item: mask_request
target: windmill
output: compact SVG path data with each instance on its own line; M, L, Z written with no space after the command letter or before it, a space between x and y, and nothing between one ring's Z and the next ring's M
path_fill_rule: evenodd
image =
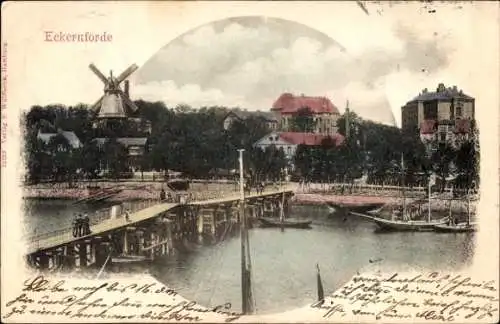
M111 70L108 79L94 64L90 64L89 67L99 78L104 84L104 95L91 107L96 111L98 119L126 119L130 113L135 113L139 108L130 100L128 91L129 89L129 85L128 80L124 80L139 68L136 64L130 66L117 77L114 77ZM124 90L121 89L120 84L124 81Z

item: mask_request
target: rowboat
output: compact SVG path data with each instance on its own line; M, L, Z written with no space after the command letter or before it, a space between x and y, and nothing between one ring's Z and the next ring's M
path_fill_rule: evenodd
M379 209L383 206L384 206L384 203L371 203L356 205L351 205L337 204L329 202L326 202L327 205L330 213L332 213L339 209L347 209L350 211L352 211L360 213L364 213Z
M373 221L381 229L387 231L416 231L414 232L423 231L433 231L436 225L445 225L448 221L448 217L445 217L438 220L407 220L409 221L401 220L391 220L378 217L355 212L349 212L352 214Z
M312 221L295 221L287 219L285 220L276 220L269 218L265 218L261 217L257 219L261 222L261 227L273 227L294 228L310 228Z
M111 262L114 264L132 264L143 263L151 261L148 257L141 255L119 255L121 256L116 256L111 258Z
M447 233L457 233L472 232L476 232L477 230L477 223L469 223L463 222L465 223L461 223L453 225L446 224L434 225L434 229L436 232Z

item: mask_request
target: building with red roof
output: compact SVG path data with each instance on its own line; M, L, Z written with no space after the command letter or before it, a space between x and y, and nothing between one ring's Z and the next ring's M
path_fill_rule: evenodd
M321 134L335 134L337 131L337 121L340 116L338 108L327 97L315 97L302 95L298 96L288 93L283 93L273 104L271 110L275 115L276 119L278 120L279 128L284 131L289 131L291 128L291 119L299 113L301 109L308 108L310 111L315 122L315 126L314 133Z
M329 140L337 146L344 144L344 136L338 133L330 135L322 134L298 132L280 132L274 131L257 141L253 146L264 150L272 145L278 149L282 149L289 162L292 162L298 145L319 146L323 144L325 140Z

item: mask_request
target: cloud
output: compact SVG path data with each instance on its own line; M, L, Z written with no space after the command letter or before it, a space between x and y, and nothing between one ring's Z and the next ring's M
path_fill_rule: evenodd
M425 70L427 74L436 72L447 66L449 49L444 46L443 40L435 35L423 36L403 25L396 26L393 32L398 41L391 46L370 48L351 54L345 51L333 40L316 31L292 22L287 22L280 28L264 22L247 26L243 17L239 24L234 20L224 25L205 25L170 43L157 53L139 72L138 84L150 90L140 90L152 96L154 91L159 91L166 102L184 102L196 107L201 101L205 105L238 105L250 109L269 109L276 98L283 92L301 93L320 96L328 95L337 106L343 106L346 101L336 99L348 94L353 109L364 117L387 123L393 122L392 110L384 94L384 80L392 74L404 71L417 75ZM165 95L170 92L171 98Z
M131 95L135 98L139 98L150 101L162 101L166 103L168 107L174 107L181 104L187 104L196 107L219 105L230 107L244 107L248 104L243 97L231 96L218 89L201 89L199 85L195 84L187 84L180 87L172 80L158 82L158 81L149 82L135 87Z

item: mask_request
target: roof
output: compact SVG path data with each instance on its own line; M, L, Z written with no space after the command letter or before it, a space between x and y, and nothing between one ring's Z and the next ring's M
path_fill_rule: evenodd
M473 100L474 98L465 94L462 90L458 90L456 86L446 88L441 82L435 92L429 92L425 89L417 96L412 99L409 103L419 101L443 100L461 99L466 100Z
M437 122L434 120L424 120L421 122L420 129L420 133L423 134L434 134L437 128Z
M463 134L470 133L471 129L471 120L465 119L458 119L456 120L455 121L455 128L454 132L457 133L461 133Z
M278 111L282 114L293 114L298 112L302 108L307 107L311 109L314 114L321 114L326 113L339 114L338 108L332 104L332 103L328 98L324 97L315 97L300 95L302 96L295 96L290 93L284 93L275 101L271 109L271 110Z
M125 147L134 146L145 146L147 141L147 137L141 137L139 138L117 138L117 142L125 146ZM94 140L96 141L98 145L103 145L110 139L108 138L95 138Z
M236 110L231 110L225 115L224 119L225 119L231 116L234 117L238 118L241 120L243 120L249 117L259 117L264 119L269 122L277 122L277 120L273 113L270 112L258 111Z
M296 132L283 132L279 134L280 138L285 141L290 143L298 145L303 144L309 146L316 146L321 145L323 140L330 138L334 140L336 146L341 145L344 141L344 136L338 133L331 135L325 135L312 133Z
M37 138L41 140L46 144L50 143L51 138L59 134L60 134L67 140L69 145L74 149L80 148L82 146L81 142L74 132L70 131L60 131L57 133L43 133L39 131L37 137Z

